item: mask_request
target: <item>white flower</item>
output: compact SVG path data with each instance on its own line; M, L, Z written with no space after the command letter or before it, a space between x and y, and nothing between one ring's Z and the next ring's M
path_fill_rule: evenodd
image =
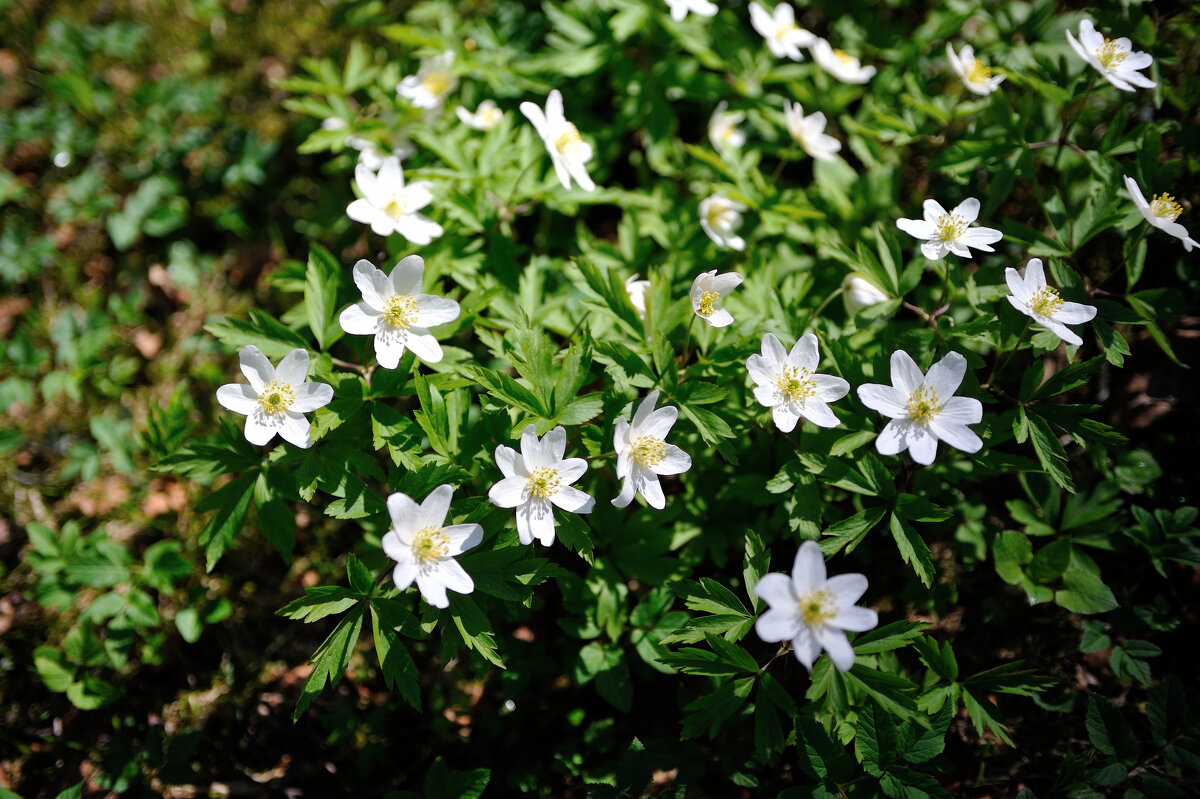
M683 21L689 12L702 16L711 17L717 13L719 7L708 0L665 0L670 8L671 17L676 21Z
M417 75L407 76L398 84L396 90L399 95L407 99L417 108L434 109L440 107L447 94L457 86L458 80L452 71L456 55L451 51L447 51L439 55L422 61Z
M543 439L538 438L534 425L529 424L521 435L521 453L508 446L500 445L495 449L495 462L505 477L489 489L488 499L491 503L501 508L516 508L516 524L520 542L528 546L536 538L545 546L551 546L555 537L554 505L569 513L589 514L594 507L594 498L570 485L587 472L588 464L583 458L564 458L567 435L561 425L547 432Z
M966 198L949 214L939 203L931 199L924 201L924 219L899 219L896 223L898 228L918 239L926 240L920 247L926 258L933 260L941 259L949 252L967 258L971 257L970 247L987 252L995 252L990 244L1000 241L1004 236L999 230L982 227L970 227L977 220L981 204L976 198Z
M1124 176L1126 188L1142 216L1153 226L1181 240L1186 251L1189 252L1200 243L1189 237L1187 229L1175 221L1182 212L1182 208L1170 194L1155 195L1151 201L1147 202L1137 183L1130 177Z
M247 441L257 446L268 444L277 433L285 440L303 449L311 445L309 421L303 414L327 405L333 398L333 388L327 384L306 382L309 360L308 353L303 349L294 349L285 356L276 369L256 346L248 345L239 351L240 368L250 384L235 383L222 385L216 392L217 401L226 409L247 416L244 433Z
M456 106L456 114L462 123L473 129L484 131L494 129L504 117L504 113L492 99L485 99L478 106L475 112L471 112L462 106Z
M704 231L714 243L723 248L728 248L740 251L745 249L745 240L736 234L742 223L741 212L746 211L746 206L731 200L718 193L702 201L699 205L700 223Z
M753 588L755 595L766 601L769 608L755 623L756 632L764 642L791 641L796 658L810 671L823 648L837 669L844 672L854 667L855 654L844 631L862 632L874 628L878 622L877 611L854 605L868 587L866 576L857 573L837 575L828 579L824 558L819 545L813 541L805 541L797 552L791 577L778 573L764 574Z
M617 420L614 432L614 446L617 457L617 478L624 480L620 495L611 501L613 505L620 508L628 506L639 492L651 507L662 510L665 506L665 499L658 476L680 474L691 468L691 458L675 445L665 443L664 439L677 419L678 409L672 405L654 410L659 394L658 389L649 393L639 406L633 417L632 424L622 417Z
M347 121L338 117L327 117L321 121L321 128L324 130L340 130L345 129L350 125Z
M565 119L561 93L555 88L547 97L545 112L532 102L522 102L519 109L528 118L543 141L550 156L558 178L565 189L570 189L572 177L584 191L593 191L595 186L588 173L585 164L592 159L593 152L592 147L582 139L576 126Z
M773 420L778 428L785 433L792 432L801 416L819 427L832 428L841 423L826 404L844 397L849 393L849 382L839 377L815 373L819 359L817 337L811 333L802 336L789 351L785 351L779 339L768 332L762 339L761 354L752 354L747 361L748 372L755 383L754 396L761 405L772 409Z
M419 255L411 255L398 262L389 276L366 260L358 260L353 269L353 278L364 300L347 308L339 316L339 324L346 333L353 335L373 335L375 353L381 367L395 370L406 348L427 363L438 363L443 357L442 349L428 328L450 322L458 318L460 311L457 301L419 292L422 284L424 263Z
M405 185L399 158L386 157L377 175L361 163L356 167L355 180L364 196L351 202L347 209L348 216L355 221L368 224L377 235L386 236L396 232L414 244L424 246L443 233L443 227L418 212L432 202L431 183L425 180Z
M1014 308L1031 318L1069 344L1082 345L1082 339L1065 326L1069 324L1081 324L1094 318L1098 310L1094 307L1062 300L1057 290L1047 285L1041 259L1033 258L1027 264L1023 278L1015 268L1007 268L1005 274L1007 284L1012 294L1006 297Z
M640 275L635 273L628 278L624 283L625 289L630 301L639 317L644 320L646 316L647 306L647 293L651 286L650 280L640 280Z
M752 25L757 32L764 37L769 48L776 57L786 57L796 61L804 60L799 48L809 46L816 38L811 32L796 25L794 11L791 5L784 3L777 4L772 15L756 2L751 2L749 8Z
M741 274L731 272L718 275L715 269L700 274L693 281L689 294L694 313L714 328L721 328L732 324L734 319L730 313L718 304L722 298L743 282L744 278Z
M1091 20L1086 18L1081 21L1078 41L1068 29L1066 35L1072 49L1114 86L1124 91L1135 92L1135 87L1154 88L1156 83L1138 72L1152 65L1153 57L1141 51L1132 51L1130 39L1124 37L1114 40L1106 38L1096 30Z
M798 144L814 159L828 161L836 160L834 154L841 149L841 143L835 138L825 134L826 118L822 112L816 112L805 118L801 105L784 100L785 117L788 131L794 141Z
M728 105L727 101L721 101L712 115L708 124L708 136L715 150L722 153L741 148L745 142L746 136L737 126L745 120L745 113L741 111L727 112Z
M894 455L908 448L914 461L927 466L933 462L939 439L967 453L977 452L982 446L982 440L966 426L982 421L982 404L978 399L953 396L963 380L967 366L965 357L953 351L931 366L926 377L906 351L896 350L891 357L891 386L880 384L863 384L856 391L862 403L892 419L876 439L877 450L884 455Z
M415 581L424 600L438 608L448 608L447 588L464 595L474 591L474 582L468 573L453 558L480 543L483 536L482 526L473 523L453 525L444 525L454 491L448 484L436 487L419 505L404 493L392 493L386 501L393 527L381 538L384 554L397 562L393 572L393 580L399 590L404 591Z
M869 66L863 67L858 58L838 49L833 49L825 39L817 38L813 43L810 49L812 55L817 64L824 70L843 82L859 84L868 82L876 72L875 67Z
M887 301L890 297L873 283L857 273L850 273L843 281L842 285L844 302L848 314L853 315L868 307Z
M973 49L970 45L964 46L960 52L956 54L951 43L947 43L946 50L947 57L951 66L961 79L968 90L978 95L987 95L995 91L1005 79L1005 75L993 75L992 70L986 66L975 57Z

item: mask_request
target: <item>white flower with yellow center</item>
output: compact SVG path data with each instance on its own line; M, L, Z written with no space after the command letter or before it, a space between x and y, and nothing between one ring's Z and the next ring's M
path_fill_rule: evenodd
M229 410L247 416L244 433L247 441L257 446L268 444L277 433L286 441L304 449L311 445L309 421L303 414L327 405L333 398L333 388L327 384L306 382L309 360L308 353L303 349L292 349L275 368L257 347L248 344L239 351L240 368L250 384L235 383L222 385L215 394L219 404Z
M865 405L891 419L876 440L877 451L884 455L895 455L907 448L916 463L928 465L935 459L938 439L969 454L982 449L982 440L966 426L982 421L982 404L978 399L954 396L966 373L967 361L960 353L951 352L931 366L927 375L923 374L915 362L905 351L896 350L891 357L891 386L880 384L865 384L857 387L858 396Z
M706 17L712 17L718 12L718 6L708 0L665 0L670 9L670 14L673 20L678 21L684 20L689 12Z
M430 604L439 608L448 608L447 588L463 595L474 591L474 582L468 573L453 558L480 543L483 536L482 526L472 523L445 526L453 492L449 485L441 485L434 489L420 505L403 493L390 494L386 502L393 527L381 538L384 554L397 562L393 572L393 580L398 590L405 591L415 580L422 597Z
M712 241L720 247L741 251L745 249L745 240L736 233L743 223L741 213L748 209L745 205L729 199L719 193L707 198L699 204L700 225Z
M353 278L364 300L345 309L339 317L339 325L350 335L373 335L375 352L380 366L386 369L395 369L406 348L427 363L438 363L442 358L442 349L428 329L458 319L460 310L457 302L434 295L420 293L423 277L424 264L421 256L411 255L398 262L389 276L366 260L358 260L353 269Z
M377 175L361 163L356 167L355 180L364 197L352 201L347 208L347 214L352 220L369 225L377 235L387 236L397 232L415 245L425 245L443 234L443 227L418 212L433 201L429 181L419 181L406 186L399 158L389 156L384 161Z
M1007 299L1015 308L1068 343L1076 346L1082 344L1082 339L1068 328L1067 324L1081 324L1094 318L1098 312L1095 307L1062 300L1057 290L1047 285L1041 259L1033 258L1028 262L1023 278L1015 268L1007 268L1005 274L1007 284L1011 293Z
M543 141L559 179L565 189L570 189L572 177L584 191L594 191L595 185L587 172L586 163L591 160L593 153L591 145L584 141L575 125L565 120L562 94L556 89L551 91L547 98L545 111L532 102L522 102L519 109L530 121Z
M1136 91L1135 87L1154 88L1156 83L1138 72L1154 63L1152 56L1145 52L1132 50L1130 38L1108 39L1096 30L1091 20L1086 18L1081 21L1078 41L1069 30L1065 32L1069 43L1076 53L1113 85L1119 89L1130 92Z
M815 62L824 70L843 82L859 84L868 82L877 72L874 66L863 66L858 58L842 50L833 48L826 40L818 38L813 43L810 50Z
M727 112L728 105L727 101L721 101L713 113L708 124L708 137L714 148L722 154L739 149L744 145L746 138L745 134L737 127L745 120L745 113L741 111Z
M955 53L952 44L947 43L946 50L947 57L951 66L968 90L977 95L988 95L995 91L1005 79L1005 75L993 75L992 70L975 57L973 49L970 45L965 45L959 53Z
M475 112L471 112L463 106L456 106L456 115L463 124L475 130L486 131L494 128L504 119L504 113L492 99L485 99L478 106Z
M794 103L784 100L785 119L788 131L794 141L802 147L808 155L817 160L831 161L835 160L835 153L841 150L841 143L835 138L824 133L827 122L823 112L816 112L805 117L802 107L799 103Z
M873 283L858 273L850 273L843 281L842 286L844 302L847 312L851 316L868 307L887 301L891 298Z
M795 61L804 60L800 48L809 46L816 38L811 32L798 26L795 21L795 13L791 4L779 3L774 9L773 13L769 13L756 2L750 2L749 11L752 25L757 32L764 37L769 48L776 57L786 57Z
M898 228L918 239L924 240L921 249L926 258L933 260L941 259L950 252L965 258L971 258L970 247L987 252L995 252L990 245L1001 240L1004 236L999 230L983 227L971 227L979 215L980 203L976 198L967 198L949 213L938 203L931 199L924 202L924 219L899 219L896 223Z
M824 557L818 543L806 540L797 552L791 576L775 573L764 574L754 587L754 593L768 604L768 609L756 622L755 629L761 639L769 643L790 641L797 659L810 671L823 649L839 671L849 671L855 663L855 654L844 631L862 632L874 628L878 622L877 611L854 605L869 587L865 575L855 573L838 575L828 578Z
M569 513L588 514L594 507L594 498L570 485L587 472L588 464L583 458L564 458L567 436L562 425L551 429L542 439L538 438L534 425L529 424L521 435L521 452L502 444L495 449L495 461L505 477L490 488L488 496L491 503L501 508L516 508L516 524L520 542L528 546L536 538L545 546L551 546L555 537L554 505Z
M625 280L624 285L627 295L639 318L645 320L647 311L647 294L651 287L651 281L640 279L640 275L635 273Z
M716 270L710 270L699 275L694 279L689 295L694 313L714 328L721 328L732 324L734 319L728 311L719 305L720 301L730 292L744 281L744 277L737 273L725 273L718 276Z
M762 339L761 354L752 354L747 361L748 371L755 384L753 391L757 401L765 407L771 408L774 422L781 431L787 433L794 430L799 419L803 418L820 427L834 428L840 423L827 404L845 397L849 391L849 382L839 377L816 373L819 358L817 337L811 333L802 336L789 351L785 350L777 337L768 332Z
M1151 201L1147 202L1138 184L1131 177L1123 176L1126 188L1139 211L1149 224L1181 240L1186 251L1190 251L1200 243L1190 238L1186 228L1175 221L1182 212L1182 208L1170 194L1154 195Z
M620 508L628 506L637 494L641 494L650 506L661 511L665 506L665 499L658 476L681 474L691 468L691 458L675 445L666 443L665 438L678 417L678 409L672 405L654 410L660 392L655 390L650 392L637 408L631 424L623 416L617 420L614 432L614 447L617 457L616 477L624 481L620 495L611 501L614 506Z
M447 51L439 55L422 61L417 75L407 76L398 84L396 90L399 95L407 99L414 107L433 110L439 108L448 94L457 86L458 80L453 71L455 56L453 52Z

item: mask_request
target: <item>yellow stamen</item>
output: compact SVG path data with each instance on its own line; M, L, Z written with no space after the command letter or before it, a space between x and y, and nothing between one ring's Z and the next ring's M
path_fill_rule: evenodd
M411 294L393 295L386 300L383 312L383 323L389 327L402 330L406 330L413 326L417 320L419 313L418 305Z
M805 368L798 368L794 366L786 366L777 374L777 385L780 391L787 400L794 402L801 402L814 395L816 391L816 382L811 377L811 372Z
M424 89L436 98L440 98L448 92L453 84L453 78L449 73L440 71L431 71L421 75L420 83Z
M936 227L937 236L943 241L950 242L957 240L965 231L969 225L967 221L957 213L953 213L943 214L938 220Z
M1041 286L1034 294L1030 301L1031 310L1036 314L1044 316L1052 316L1062 306L1064 301L1059 297L1059 293L1055 288L1048 286Z
M992 71L977 59L974 59L967 73L968 82L977 83L985 83L992 77Z
M1124 47L1120 45L1114 40L1106 38L1104 43L1095 53L1097 60L1103 68L1110 69L1118 65L1128 57L1129 53Z
M716 311L715 304L720 297L719 293L708 291L703 291L700 298L699 306L697 311L701 316L707 317Z
M557 492L561 483L561 479L557 470L549 467L539 467L531 471L528 486L531 495L540 498L548 498Z
M266 413L274 415L283 414L295 400L295 394L290 384L278 381L273 381L262 388L257 401Z
M413 544L413 554L419 564L427 566L446 556L449 549L449 540L440 527L426 527L419 530L414 537Z
M394 219L398 219L406 214L409 204L407 196L403 193L394 195L390 201L385 205L383 209L385 213Z
M645 468L650 468L657 465L665 458L666 446L662 440L652 436L639 436L633 443L631 457L635 463Z
M837 615L838 608L834 597L824 590L816 590L799 599L798 604L801 622L808 627L821 627Z
M1155 195L1149 207L1156 217L1170 221L1174 221L1182 212L1181 206L1177 203L1172 195L1168 194Z
M857 61L855 57L840 49L832 49L833 53L843 65L850 65Z
M569 149L573 149L583 143L581 136L576 126L569 122L565 122L562 131L553 144L560 153L566 155Z
M940 411L942 404L935 390L927 385L922 385L919 389L911 394L906 403L909 419L922 424L927 423Z

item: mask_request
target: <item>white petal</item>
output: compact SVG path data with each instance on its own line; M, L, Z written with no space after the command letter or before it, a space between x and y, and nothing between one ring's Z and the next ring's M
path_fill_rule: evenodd
M1097 315L1097 310L1095 307L1077 303L1069 302L1064 302L1062 306L1055 312L1054 318L1059 321L1066 324L1080 324L1091 320Z
M790 403L785 402L781 402L772 408L772 418L775 425L781 432L788 433L792 432L795 428L799 420L800 416L790 407Z
M947 215L947 212L943 206L935 200L928 199L923 202L923 213L924 221L928 223L931 231L935 228L937 224L942 217Z
M397 563L393 570L393 581L397 588L402 591L407 589L413 582L416 578L418 573L418 567L413 559L406 559Z
M966 198L955 208L953 213L960 215L966 222L971 223L977 220L980 209L980 201L975 198Z
M942 402L953 396L963 381L967 368L967 362L964 356L956 352L949 352L946 356L931 366L924 380L925 385L933 389Z
M855 604L862 596L868 588L868 580L864 575L856 573L834 575L826 582L825 589L833 593L839 608L846 608Z
M633 500L636 491L632 476L626 476L624 480L621 491L618 496L612 499L611 503L614 507L621 508L627 507Z
M816 640L827 652L835 667L840 671L844 672L848 671L854 666L855 654L844 633L839 630L824 627L815 631Z
M925 376L910 355L905 350L895 350L890 358L891 376L892 382L896 389L906 397L919 389L926 380Z
M885 427L876 438L876 450L884 456L895 455L908 448L908 430L911 424L900 419L893 419Z
M796 596L801 597L823 586L826 581L826 569L824 556L818 544L810 540L802 543L796 554L793 566L792 577L793 589Z
M415 297L419 308L415 324L420 327L427 328L451 322L458 318L460 314L460 306L456 301L427 294L420 294Z
M416 581L422 597L432 606L443 609L449 607L449 602L446 592L446 585L440 580L442 568L440 564L426 570L418 571ZM455 561L446 561L452 563L457 566Z
M936 235L936 230L933 225L923 220L902 218L896 220L896 226L901 230L918 239L927 240L934 238Z
M819 362L818 342L815 334L807 333L799 339L788 354L787 359L788 364L802 369L806 369L810 372L815 372Z
M247 416L244 433L248 442L256 446L262 446L271 441L279 430L279 425L269 423L273 417L256 411Z
M753 594L766 601L769 607L784 609L790 614L794 614L797 598L792 589L792 581L785 575L777 573L769 573L762 576L755 586ZM793 632L774 640L785 640L795 636Z
M630 426L640 435L645 433L643 426L656 405L660 393L658 389L649 392L639 405L635 412Z
M258 395L249 384L236 383L223 385L216 391L216 399L222 407L239 414L248 415L254 412L258 406Z
M547 432L542 441L543 446L549 465L563 461L563 457L565 453L567 435L564 427L559 425ZM586 462L583 462L584 470L586 470ZM571 479L564 482L572 482Z
M637 428L637 435L649 435L663 440L668 434L677 420L679 410L674 406L664 406L647 415Z
M565 484L550 498L554 505L568 512L580 514L589 513L593 510L595 499L582 491Z
M794 651L798 661L811 672L813 664L821 651L821 646L817 641L811 629L802 625L796 638L792 640Z
M730 325L735 321L732 316L725 308L716 308L713 312L706 317L702 317L712 328L722 328Z
M865 384L858 387L857 392L860 401L869 408L875 410L892 419L896 419L908 416L902 397L906 396L897 389L891 386L880 384Z
M414 327L406 331L405 343L408 349L412 351L416 356L427 363L437 363L442 360L443 352L435 337L430 334L424 328Z
M420 506L407 495L403 493L397 492L388 496L386 503L393 529L398 532L413 532L423 525L419 524Z
M830 626L856 632L861 632L872 629L878 625L878 614L874 609L852 606L843 608L830 622Z
M849 392L850 384L844 379L833 375L815 374L811 379L816 383L816 397L824 402L831 402L839 400L846 396Z
M276 371L270 362L255 345L247 345L239 351L239 360L241 372L245 375L256 394L260 393L265 385L276 379Z
M528 478L512 476L500 480L491 487L488 493L488 498L491 503L502 508L514 508L522 504L525 500L525 494L528 483Z
M466 524L448 525L442 528L442 532L448 540L447 554L452 557L476 546L483 540L483 529L480 525L473 523Z
M673 475L683 473L689 470L692 462L689 455L673 444L666 444L663 459L652 468L655 473L661 475Z
M567 458L559 462L558 468L559 476L563 485L569 485L575 482L586 473L588 469L588 465L587 461L581 458Z
M825 402L813 397L804 402L800 412L811 423L824 428L833 428L839 425L840 421Z
M419 529L425 527L432 527L439 528L443 526L448 513L454 489L446 483L435 488L421 504L414 529Z
M347 307L339 316L339 326L349 335L374 335L378 330L381 314L371 308L365 301Z
M361 258L354 266L352 273L354 281L360 292L366 305L377 312L381 312L384 308L387 300L391 295L387 278L382 271L373 266L370 262Z
M942 419L940 417L932 419L929 426L936 436L947 444L967 453L976 453L982 448L982 439L964 425Z
M532 498L517 509L518 520L524 517L526 525L532 537L537 539L547 546L553 543L555 531L555 525L552 504L544 498Z
M306 417L289 409L284 413L279 433L283 439L300 448L307 448L312 445L310 435L311 425Z
M951 423L962 424L973 424L978 423L982 420L983 406L979 399L967 397L952 397L944 403L937 416L939 420Z
M755 624L755 630L760 639L769 643L793 640L800 631L800 623L794 610L773 609L765 611L757 620Z
M648 505L656 509L660 510L665 507L665 496L662 490L660 482L656 474L647 472L648 477L643 478L641 485L641 492Z
M303 413L312 411L329 404L332 400L334 395L332 386L322 383L302 383L294 387L295 399L289 410Z
M938 438L923 425L909 425L906 438L909 452L915 462L924 465L932 464L936 456Z
M946 243L939 240L936 241L932 240L923 243L920 248L924 256L930 260L940 260L953 248Z
M422 286L424 270L424 259L418 255L410 255L397 262L389 275L385 279L381 270L376 270L381 281L380 291L385 299L393 293L398 295L413 294L419 292Z

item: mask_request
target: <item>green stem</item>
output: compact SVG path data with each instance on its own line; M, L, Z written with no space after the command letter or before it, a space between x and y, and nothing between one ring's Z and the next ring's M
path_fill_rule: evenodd
M814 327L814 322L832 300L843 293L844 289L841 287L829 294L815 310L811 312L805 324L803 332L810 332Z
M1093 72L1087 87L1082 95L1075 100L1075 111L1074 115L1064 114L1063 126L1058 139L1058 144L1052 165L1056 170L1069 133L1071 129L1083 111L1084 101L1093 90L1097 79L1097 73Z
M1020 347L1021 342L1031 326L1032 319L1028 319L1022 331L1012 349L1008 351L1002 359L998 357L988 378L981 386L982 389L991 390L993 380Z

